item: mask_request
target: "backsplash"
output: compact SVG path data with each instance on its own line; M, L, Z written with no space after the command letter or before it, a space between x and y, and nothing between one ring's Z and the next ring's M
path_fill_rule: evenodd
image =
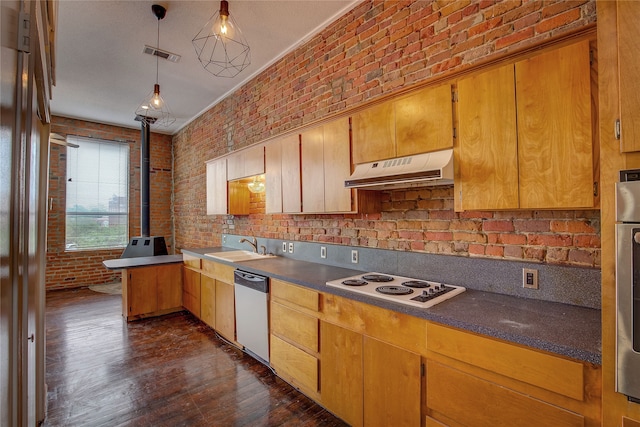
M396 251L312 242L293 241L293 253L283 252L282 241L287 242L287 248L290 240L258 238L258 244L266 247L268 252L289 258L368 272L376 272L410 277L447 283L472 289L521 297L562 303L597 309L601 309L601 275L599 269L545 264L527 262L430 254L426 253ZM538 270L539 290L522 288L522 268ZM223 246L241 249L252 249L247 245L238 241L247 235L223 234L221 238ZM351 263L351 250L357 250L358 263ZM326 258L321 258L321 246L325 246Z

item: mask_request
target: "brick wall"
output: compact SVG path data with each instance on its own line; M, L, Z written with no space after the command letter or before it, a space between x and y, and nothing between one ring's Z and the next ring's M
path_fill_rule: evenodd
M600 219L598 211L566 211L454 212L452 188L387 192L381 214L371 215L267 215L256 213L246 217L205 216L205 168L203 160L210 159L415 84L469 67L594 23L596 19L596 1L472 1L451 1L365 1L297 49L270 67L226 99L189 124L174 137L175 175L175 230L177 247L204 247L220 244L220 233L247 234L279 239L318 241L369 247L505 259L520 259L568 265L600 267Z
M120 272L107 270L102 263L103 260L119 258L123 249L101 250L65 251L66 161L67 146L51 145L49 184L49 196L52 201L52 209L48 212L46 285L47 289L83 286L120 280ZM129 129L54 116L52 120L51 131L63 135L75 135L129 143L130 150L129 203L129 236L140 236L140 130ZM171 207L172 177L171 136L151 133L151 149L150 167L151 172L150 185L151 206L150 215L150 234L164 236L170 253L173 249Z

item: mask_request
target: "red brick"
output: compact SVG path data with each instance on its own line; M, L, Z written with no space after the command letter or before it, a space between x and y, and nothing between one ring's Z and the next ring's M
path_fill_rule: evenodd
M542 21L535 27L536 32L541 33L547 32L555 29L572 22L580 19L581 13L579 9L574 9L564 13Z
M533 37L534 33L534 28L526 28L521 31L510 34L501 38L496 41L496 49L501 49L527 39Z
M513 231L515 230L514 226L513 221L503 220L485 220L482 225L482 230L486 232L489 231L498 231L502 232Z

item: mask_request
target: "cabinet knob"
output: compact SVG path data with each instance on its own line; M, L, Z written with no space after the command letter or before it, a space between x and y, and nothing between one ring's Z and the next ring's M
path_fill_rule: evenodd
M34 342L35 338L34 333L33 333L29 336L28 336L27 340L31 342Z
M635 234L634 232L634 238L633 236L635 243L640 244L640 232L636 232Z

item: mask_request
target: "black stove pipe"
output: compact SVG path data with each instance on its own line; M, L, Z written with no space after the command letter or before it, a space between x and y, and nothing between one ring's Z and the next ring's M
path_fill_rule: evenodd
M141 231L141 237L150 237L150 124L143 120L141 122L141 155L140 178L140 187L141 209L140 213Z

